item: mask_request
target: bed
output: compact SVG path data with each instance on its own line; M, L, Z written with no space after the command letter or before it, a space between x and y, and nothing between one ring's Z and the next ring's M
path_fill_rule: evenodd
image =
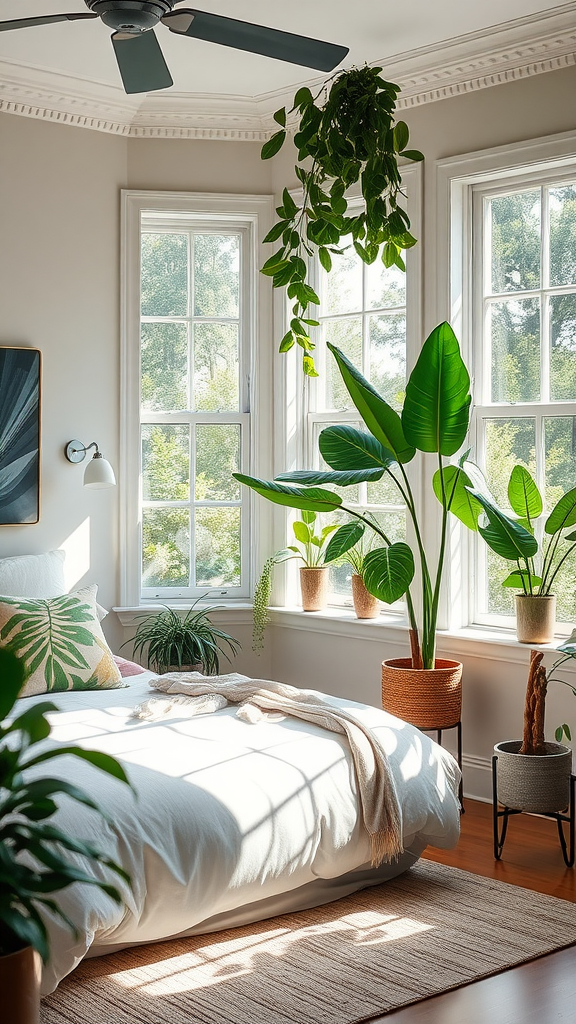
M106 751L123 761L135 791L74 757L64 757L52 763L51 774L70 779L96 797L109 820L63 796L56 816L60 827L93 842L130 873L133 888L123 887L125 905L119 906L97 887L77 884L59 894L59 903L79 928L76 938L57 920L48 919L52 953L43 975L43 993L51 992L84 956L99 956L131 945L234 926L335 900L359 888L385 881L412 866L428 844L448 848L455 844L459 835L458 767L451 755L422 733L381 710L326 695L335 707L355 708L386 746L401 810L404 853L392 862L371 869L369 839L362 821L351 754L345 737L291 717L251 724L238 718L234 706L213 714L151 722L134 718L131 710L150 695L151 672L127 678L127 688L48 695L60 710L51 714L51 742L73 743ZM105 877L105 868L77 860L92 876ZM23 707L47 698L41 695L20 700Z

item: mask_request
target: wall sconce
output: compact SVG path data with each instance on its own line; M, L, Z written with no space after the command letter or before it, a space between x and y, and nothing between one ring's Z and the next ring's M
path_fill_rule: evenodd
M98 488L116 486L116 479L112 467L99 451L97 443L93 442L87 446L83 446L79 440L71 440L65 448L65 456L70 463L78 463L84 460L88 451L94 447L95 451L85 470L84 477L84 486Z

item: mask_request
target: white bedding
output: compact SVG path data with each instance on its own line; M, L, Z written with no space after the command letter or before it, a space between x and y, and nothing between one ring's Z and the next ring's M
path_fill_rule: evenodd
M409 867L428 844L448 848L455 844L459 835L458 768L452 756L422 733L379 709L331 697L334 705L361 708L364 721L378 732L388 754L401 808L405 855L376 870L369 869L370 844L360 816L350 752L345 738L294 718L252 725L236 717L234 707L210 715L150 723L130 717L130 709L150 695L149 673L131 678L129 689L49 695L61 710L51 715L53 740L101 749L123 760L137 793L137 799L125 785L70 756L54 762L49 773L66 777L94 795L111 819L107 824L95 813L63 796L57 816L59 826L95 843L132 875L132 891L124 887L126 906L118 906L96 887L75 884L58 897L63 909L79 926L76 940L64 926L49 920L53 954L43 976L43 992L48 992L87 955L98 955L132 944L235 925L327 901L392 876ZM91 865L88 872L109 878L109 872ZM22 700L26 706L45 697Z

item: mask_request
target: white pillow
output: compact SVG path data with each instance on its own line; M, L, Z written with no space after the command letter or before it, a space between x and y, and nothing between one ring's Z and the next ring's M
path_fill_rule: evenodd
M61 596L67 592L64 577L64 568L65 552L61 550L53 550L41 555L22 555L0 559L0 594L12 597L25 597L29 599L50 599Z
M0 559L0 594L9 597L22 597L31 600L44 600L62 596L68 592L65 581L64 572L65 550L58 549L43 554L14 556ZM97 613L100 622L109 612L96 602Z

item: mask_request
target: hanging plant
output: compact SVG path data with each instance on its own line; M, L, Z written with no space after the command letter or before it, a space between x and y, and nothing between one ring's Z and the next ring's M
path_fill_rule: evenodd
M290 328L280 343L280 352L286 352L296 345L303 349L303 370L309 376L316 376L309 328L318 326L318 321L309 315L309 306L319 304L319 297L307 281L308 268L307 257L316 253L323 268L330 273L333 254L342 254L351 244L364 263L372 264L380 257L386 267L396 266L405 271L402 252L416 243L406 211L399 205L398 196L402 195L398 156L413 161L423 160L422 152L407 149L410 131L404 121L393 122L398 87L380 77L381 67L367 67L345 71L337 75L328 91L324 85L315 98L307 87L297 90L290 113L297 111L300 119L294 139L299 154L295 172L303 187L302 206L297 205L287 188L283 191L282 204L277 210L278 219L263 241L272 243L281 239L282 245L265 263L260 272L272 278L274 288L286 287L289 300L294 300ZM287 108L280 108L273 117L281 127L262 148L261 159L270 159L280 150L287 136ZM360 180L363 206L348 217L347 190Z

